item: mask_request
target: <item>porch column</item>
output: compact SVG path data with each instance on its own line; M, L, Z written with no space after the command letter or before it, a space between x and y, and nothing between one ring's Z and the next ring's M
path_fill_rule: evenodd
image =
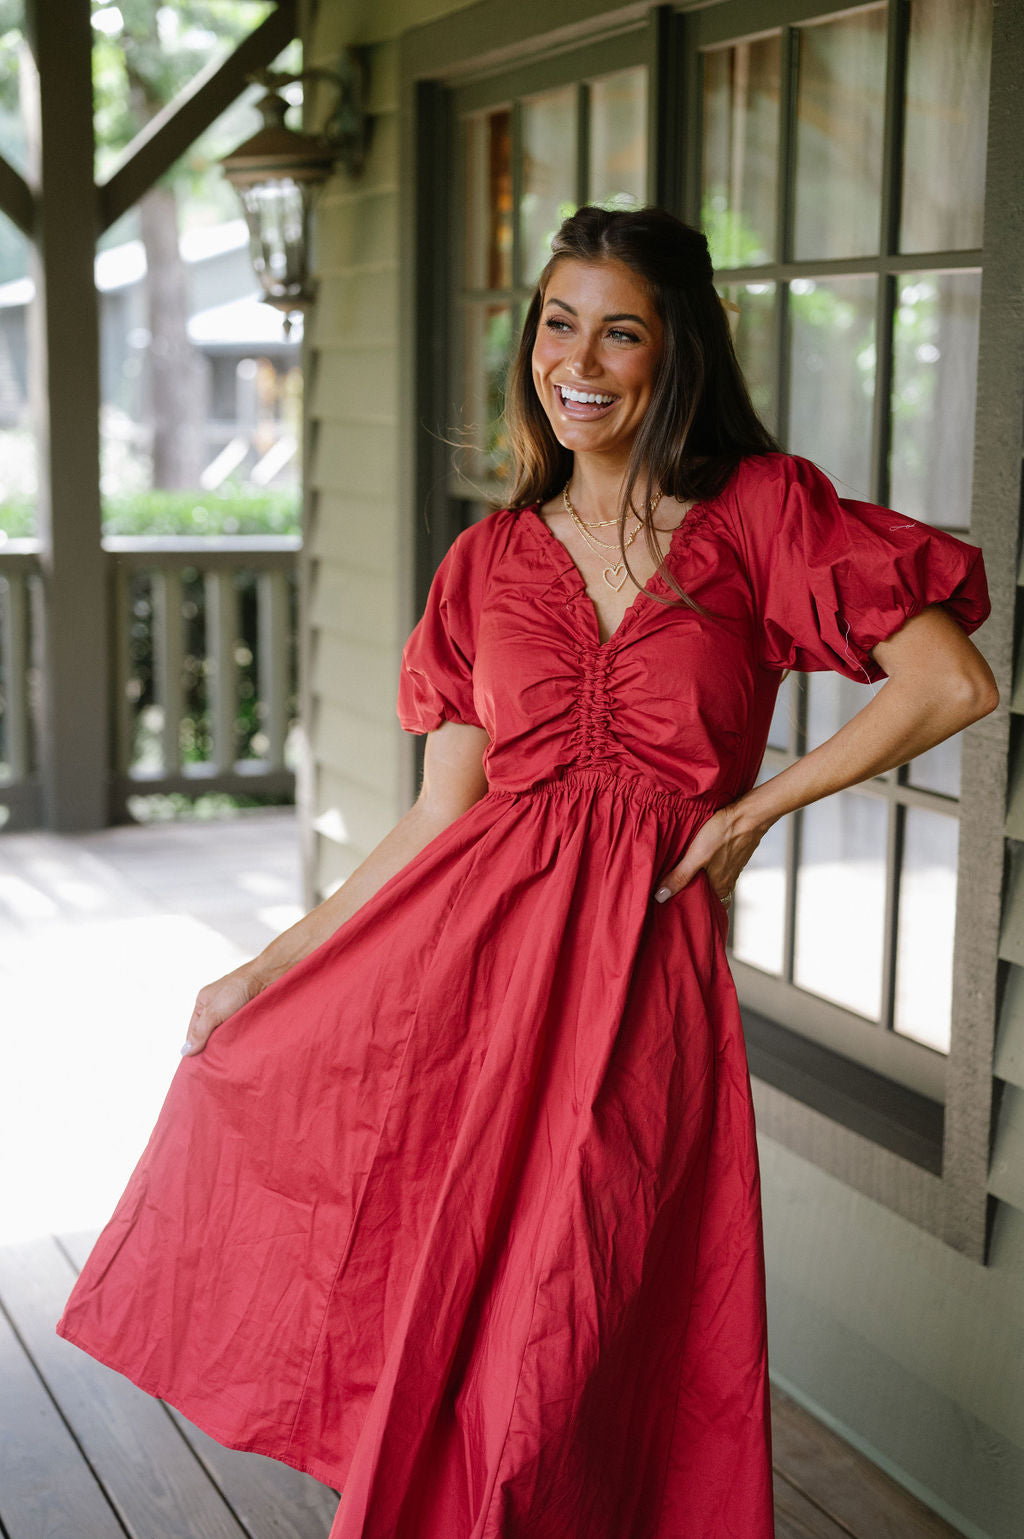
M37 100L24 103L29 136L30 178L36 202L32 265L36 299L30 308L29 368L39 473L38 523L44 588L41 742L44 823L59 831L96 829L107 823L109 763L108 644L99 480L99 338L94 266L97 225L97 196L94 184L90 0L26 0L26 26L35 67L23 75L23 94L32 89Z

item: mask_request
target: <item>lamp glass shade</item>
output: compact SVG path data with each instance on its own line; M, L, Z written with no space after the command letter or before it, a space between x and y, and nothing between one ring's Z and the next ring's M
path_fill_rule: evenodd
M316 190L313 185L286 177L276 176L238 188L249 228L251 261L267 300L283 309L303 309L312 299L309 268L312 199Z

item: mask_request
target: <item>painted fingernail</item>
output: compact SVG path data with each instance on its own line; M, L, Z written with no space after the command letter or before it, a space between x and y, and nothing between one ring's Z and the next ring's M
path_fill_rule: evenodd
M191 1045L187 1040L180 1049L180 1056L185 1056L191 1052Z
M669 899L672 895L671 889L664 887L656 891L655 895L655 901L662 903Z

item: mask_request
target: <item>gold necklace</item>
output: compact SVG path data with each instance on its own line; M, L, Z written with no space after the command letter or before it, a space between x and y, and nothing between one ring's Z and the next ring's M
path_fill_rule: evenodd
M634 511L633 515L638 520L635 528L622 544L613 547L598 539L589 532L589 528L602 527L607 523L617 523L618 519L588 525L580 517L571 501L567 482L562 493L563 501L573 523L588 546L604 560L603 553L616 548L621 552L620 560L603 568L602 576L607 586L616 592L620 591L628 575L625 558L625 554L636 539L644 523ZM647 508L647 517L652 517L663 496L660 491Z

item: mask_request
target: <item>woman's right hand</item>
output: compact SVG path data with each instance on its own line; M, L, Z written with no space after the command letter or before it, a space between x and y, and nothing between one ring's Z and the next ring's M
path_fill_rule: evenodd
M195 1055L203 1050L212 1032L230 1016L251 1000L266 987L267 980L260 978L252 969L252 964L247 964L202 987L198 993L195 1006L188 1026L186 1040L181 1049L181 1056Z

